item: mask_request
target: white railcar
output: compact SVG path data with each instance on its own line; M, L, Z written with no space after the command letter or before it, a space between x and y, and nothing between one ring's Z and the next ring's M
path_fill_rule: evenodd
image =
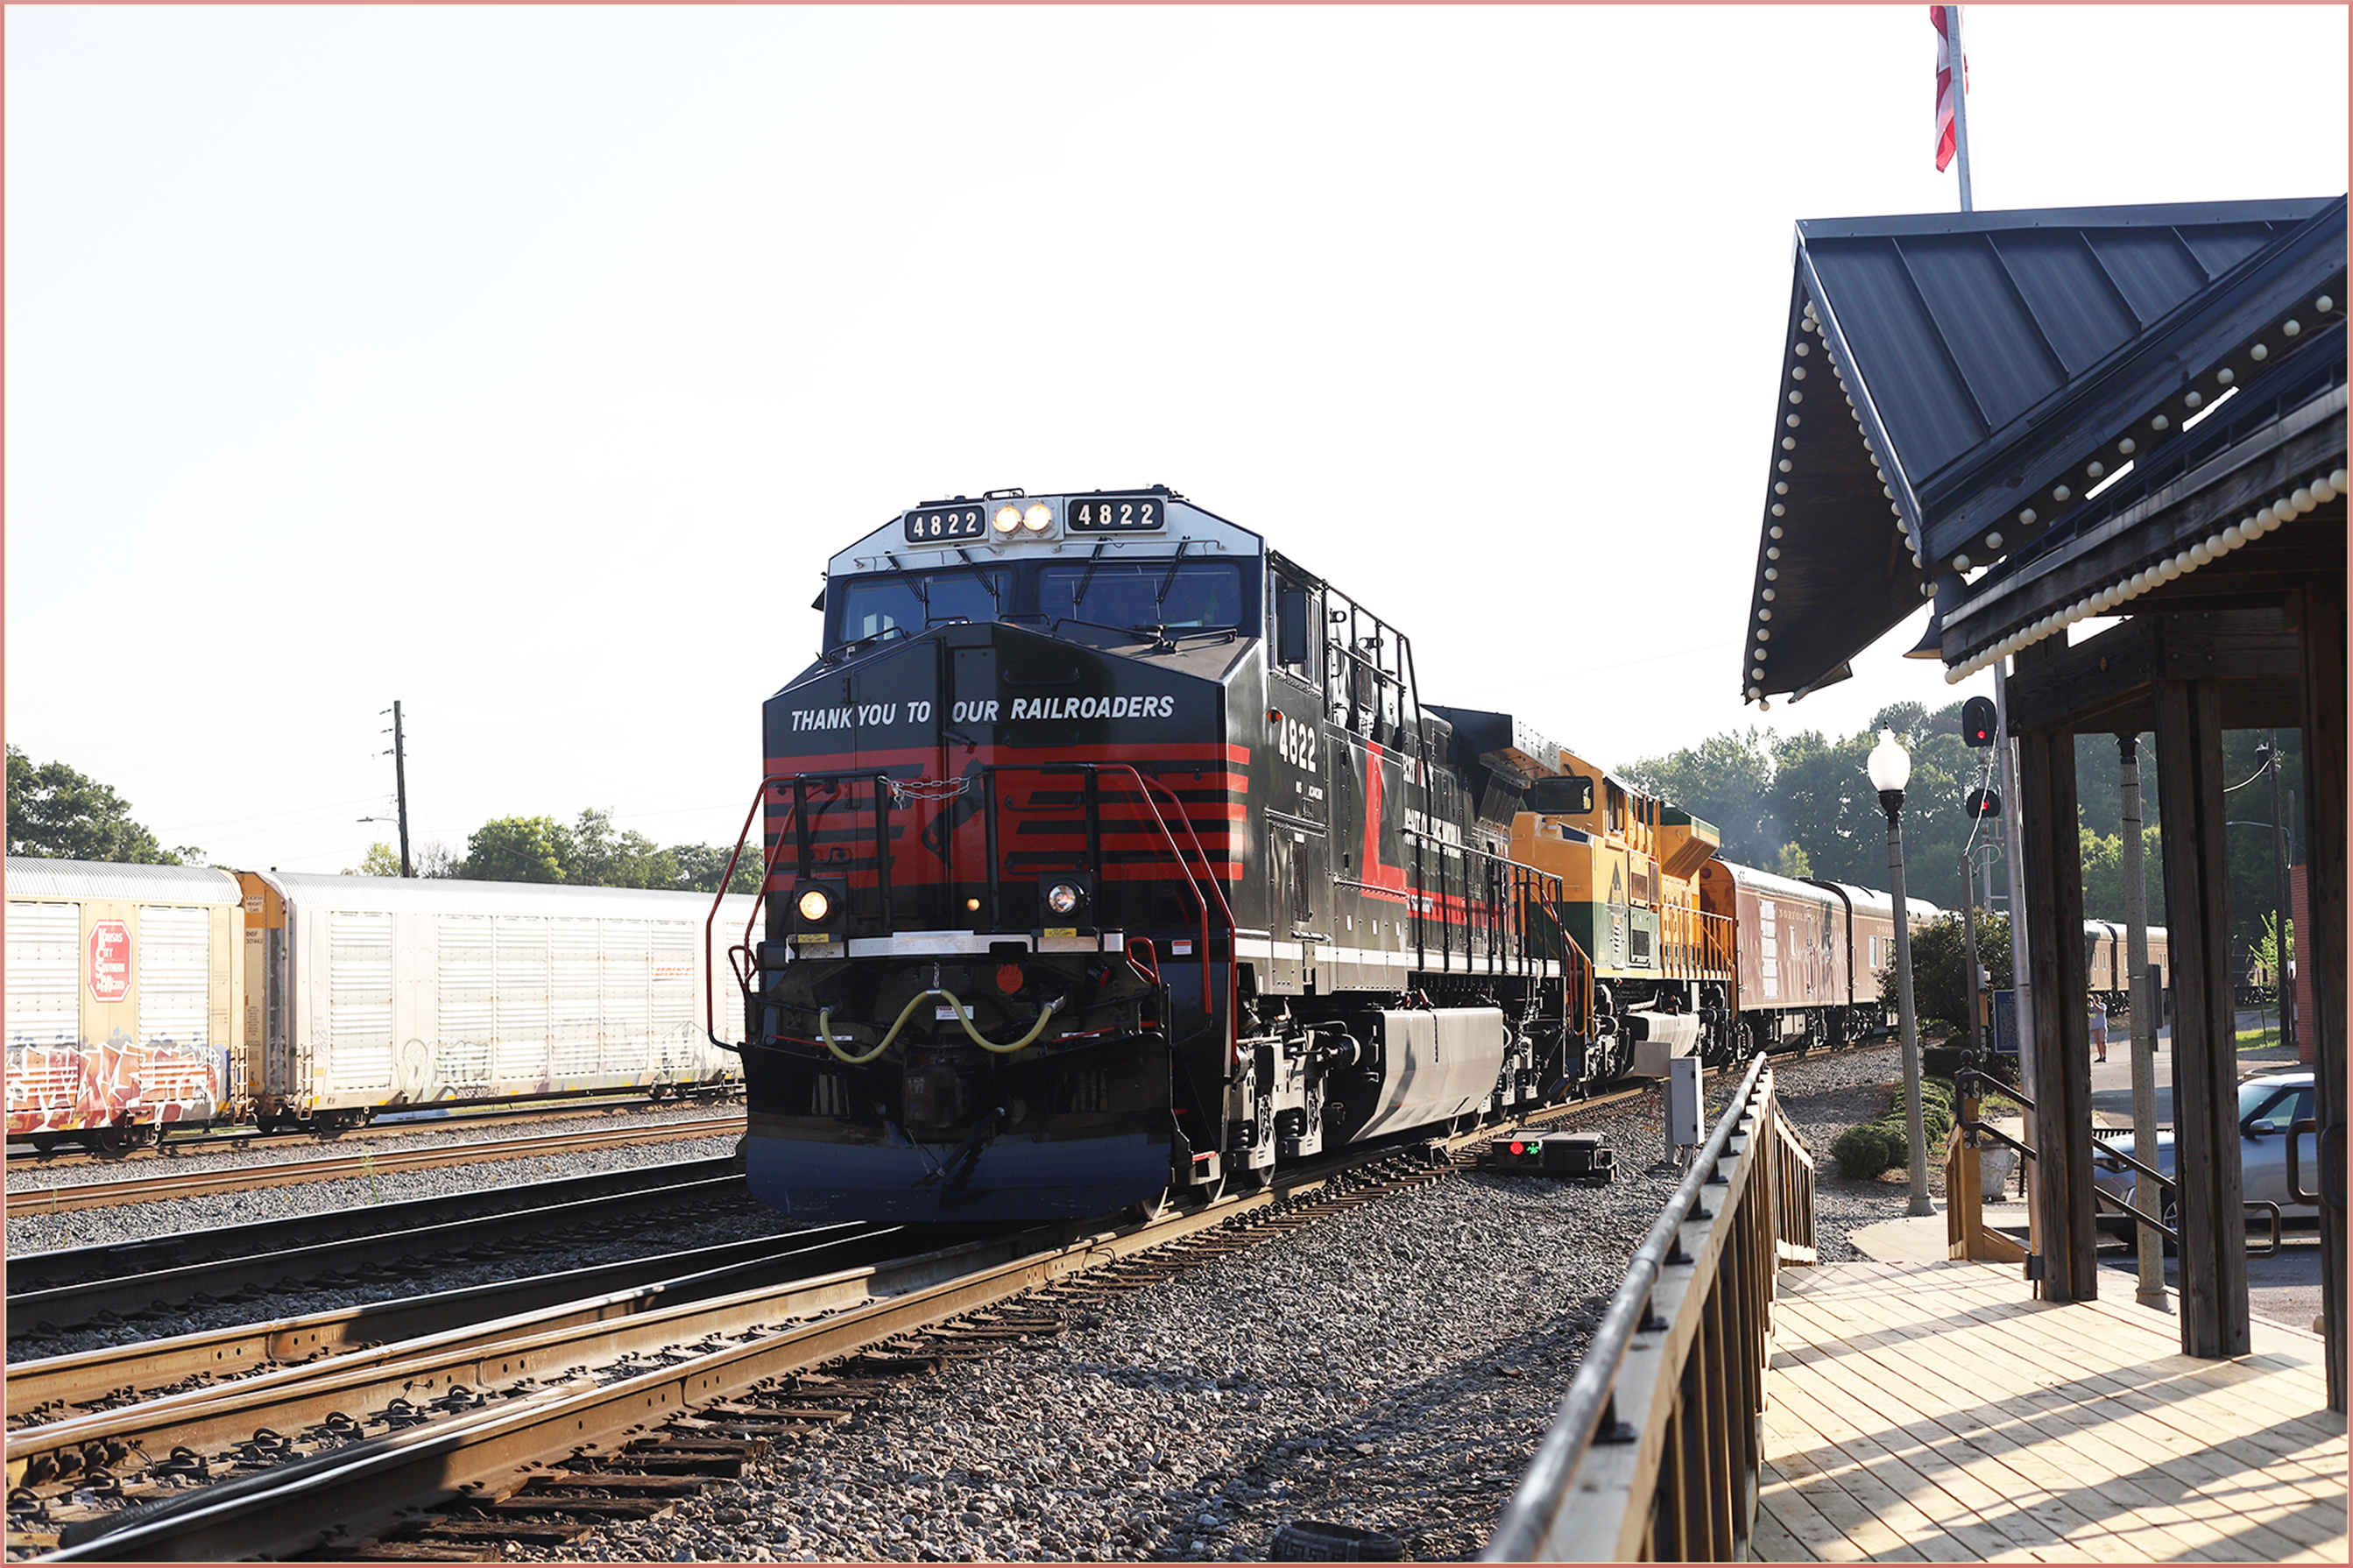
M264 1125L353 1126L379 1112L635 1090L670 1097L738 1081L739 1058L709 1041L705 996L716 997L721 1037L741 1035L740 990L728 962L757 910L754 898L729 897L715 921L705 893L211 869L10 857L6 863L5 1102L9 1140L127 1147L152 1141L162 1127L256 1121Z
M249 1049L260 1067L256 1114L267 1126L299 1121L350 1125L382 1111L643 1089L659 1096L735 1081L739 1058L710 1043L705 1027L706 986L720 998L723 1038L740 1034L726 951L740 941L756 900L730 897L705 938L711 895L687 892L271 872L239 874L246 889Z
M7 860L5 1021L7 1137L47 1145L67 1139L123 1147L152 1140L164 1125L212 1121L236 1105L247 1088L237 1031L241 998L239 886L235 876L206 868L9 857Z

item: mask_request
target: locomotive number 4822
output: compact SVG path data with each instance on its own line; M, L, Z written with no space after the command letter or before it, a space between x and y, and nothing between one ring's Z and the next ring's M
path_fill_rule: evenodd
M1164 527L1165 516L1158 498L1113 498L1076 500L1070 504L1068 526L1071 532L1114 532L1155 531Z

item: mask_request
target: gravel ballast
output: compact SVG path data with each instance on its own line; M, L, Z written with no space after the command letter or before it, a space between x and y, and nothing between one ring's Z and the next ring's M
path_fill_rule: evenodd
M1532 1456L1634 1247L1681 1178L1653 1098L1585 1125L1608 1134L1618 1178L1604 1187L1474 1173L1364 1206L1115 1301L1060 1337L1023 1342L903 1385L844 1426L776 1450L657 1521L612 1524L565 1547L508 1547L510 1561L1022 1561L1266 1560L1285 1522L1326 1521L1393 1534L1409 1559L1475 1557ZM1905 1213L1903 1181L1844 1182L1824 1152L1840 1131L1881 1113L1901 1075L1898 1053L1881 1047L1778 1067L1784 1109L1817 1159L1816 1233L1825 1262L1853 1258L1848 1230ZM499 1166L404 1174L402 1196L502 1184ZM700 1143L567 1157L562 1174L707 1153ZM142 1205L137 1235L216 1222L190 1205ZM275 1190L234 1200L332 1207L347 1183ZM1718 1072L1710 1080L1711 1120L1740 1077Z
M1266 1561L1286 1522L1327 1522L1391 1534L1413 1560L1474 1558L1534 1454L1630 1257L1680 1179L1655 1102L1589 1124L1609 1135L1619 1175L1604 1188L1474 1173L1358 1209L1113 1303L1089 1326L945 1368L893 1394L845 1426L777 1451L659 1521L607 1528L563 1548L509 1548L511 1561ZM1881 1049L1788 1065L1778 1071L1784 1107L1811 1150L1883 1110L1901 1072L1896 1052ZM1897 1183L1845 1183L1818 1153L1817 1232L1826 1258L1852 1257L1847 1229L1903 1215L1908 1189ZM1739 1079L1720 1073L1712 1085L1712 1115Z

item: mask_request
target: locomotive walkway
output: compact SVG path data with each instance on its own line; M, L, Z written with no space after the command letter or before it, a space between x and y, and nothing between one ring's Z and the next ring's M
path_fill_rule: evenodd
M1753 1556L1759 1561L2347 1562L2347 1424L2327 1410L2323 1339L2255 1319L2253 1353L2222 1362L2180 1355L2176 1321L2134 1304L2130 1286L2090 1303L2038 1302L2014 1266L1915 1256L1944 1246L1944 1216L1875 1228L1883 1260L1781 1270L1774 1321Z

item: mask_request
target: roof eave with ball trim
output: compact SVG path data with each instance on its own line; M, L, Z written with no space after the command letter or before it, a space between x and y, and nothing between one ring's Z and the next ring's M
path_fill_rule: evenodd
M2154 464L2171 473L2170 446L2228 394L2276 383L2290 360L2305 363L2343 316L2346 203L2342 198L1946 215L1799 223L1789 320L1741 676L1748 699L1806 691L1841 677L1845 664L1944 586L1945 660L1956 669L2017 628L1967 613L1977 595L2008 582L2021 559L2048 560L2058 544L2115 517L2131 470ZM1975 621L1986 631L1982 644L1951 635ZM2033 599L2014 587L2006 595L2014 612Z

